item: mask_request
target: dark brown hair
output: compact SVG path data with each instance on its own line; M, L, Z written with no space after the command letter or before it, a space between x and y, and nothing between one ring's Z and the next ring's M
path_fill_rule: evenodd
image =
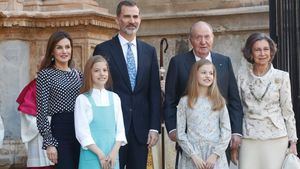
M117 7L116 12L116 14L118 17L121 13L122 7L125 6L134 7L132 6L137 6L136 2L129 0L124 0L120 2Z
M220 110L225 106L225 100L221 94L218 88L217 82L216 80L217 78L215 66L209 60L205 59L201 59L201 60L194 63L192 67L189 75L189 79L187 84L187 88L188 106L189 108L193 108L193 107L196 102L199 95L199 89L198 91L199 86L197 76L199 68L205 65L212 65L213 67L213 82L208 88L208 97L209 99L212 103L212 109L213 111Z
M245 45L242 50L243 55L246 60L253 65L254 61L252 54L253 50L252 52L253 45L258 41L265 40L268 42L270 49L271 58L270 61L272 61L273 60L275 55L277 51L276 45L274 41L267 35L263 33L254 33L250 35L246 41Z
M112 80L110 72L108 63L106 59L102 56L100 55L97 55L90 57L87 62L84 68L84 78L83 85L80 90L80 93L84 93L88 92L93 88L92 75L92 69L95 63L100 62L105 62L107 66L108 70L108 80L105 85L105 87L106 89L111 88L112 84Z
M73 57L73 42L71 37L67 32L61 31L57 31L52 34L48 40L46 52L45 57L42 59L39 71L46 68L53 67L55 62L53 61L55 60L51 59L55 57L52 54L53 51L57 43L63 39L66 38L70 41L71 49L71 58L68 62L68 66L71 68L75 67L74 66Z

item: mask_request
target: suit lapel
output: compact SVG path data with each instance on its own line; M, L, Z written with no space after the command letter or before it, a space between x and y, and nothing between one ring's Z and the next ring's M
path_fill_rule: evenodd
M212 52L211 53L212 63L213 63L216 69L217 74L218 75L216 76L220 78L217 78L218 83L219 84L221 84L219 80L222 75L223 71L222 73L222 69L223 65L218 56L216 56L216 54Z
M195 57L192 50L188 53L187 54L187 58L185 60L185 67L188 74L189 74L190 70L192 66L196 61Z
M143 55L143 44L142 46L139 40L137 40L137 59L138 61L136 82L135 89L136 91L136 89L142 81L142 79L144 71L145 65L143 64L147 64L145 62L144 56L145 58L145 55Z
M119 41L118 36L115 36L112 40L111 50L114 62L116 63L116 66L119 70L119 72L122 76L123 77L126 84L130 89L131 91L131 87L128 72L126 63L122 49L121 45Z

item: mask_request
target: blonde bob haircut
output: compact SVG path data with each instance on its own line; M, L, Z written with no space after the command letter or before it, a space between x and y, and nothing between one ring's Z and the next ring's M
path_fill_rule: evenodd
M95 63L101 62L105 62L107 66L108 70L108 80L105 85L105 89L108 89L112 87L112 80L111 75L109 70L109 66L107 61L103 56L99 55L95 55L95 56L90 57L87 62L84 68L84 78L83 85L80 90L80 93L83 93L90 92L93 87L92 74L92 69Z
M194 63L192 67L189 75L189 79L187 84L187 88L188 106L189 108L193 109L198 97L199 97L200 93L199 92L199 85L197 77L198 72L199 68L200 68L205 65L212 65L213 67L213 82L208 88L208 94L207 96L212 103L212 110L215 111L221 110L225 105L225 100L219 91L216 80L217 78L215 66L208 60L206 59L201 59L201 60Z

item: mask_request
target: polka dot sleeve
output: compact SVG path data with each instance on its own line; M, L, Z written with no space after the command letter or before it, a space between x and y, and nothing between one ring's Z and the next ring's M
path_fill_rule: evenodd
M43 147L41 148L45 149L49 146L53 146L57 147L58 143L56 139L52 136L51 129L49 121L47 117L50 115L49 110L50 89L50 79L48 74L47 71L42 70L38 75L37 80L37 127L43 138Z

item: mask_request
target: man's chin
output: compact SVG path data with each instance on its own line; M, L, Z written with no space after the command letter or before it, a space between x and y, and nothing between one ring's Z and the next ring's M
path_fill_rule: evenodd
M137 30L138 29L133 29L135 30L125 30L125 32L127 35L131 35L136 34Z

